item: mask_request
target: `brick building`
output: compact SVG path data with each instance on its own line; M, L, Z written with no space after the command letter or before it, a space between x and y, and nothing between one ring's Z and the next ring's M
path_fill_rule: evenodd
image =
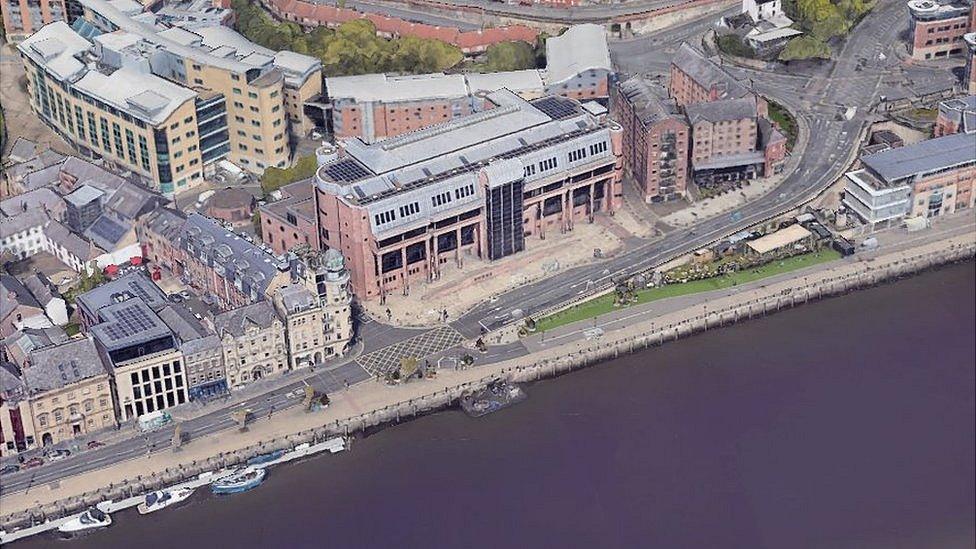
M3 0L0 4L0 12L7 41L12 42L18 42L35 32L48 23L59 21L67 21L67 14L64 0Z
M377 298L393 291L407 292L412 282L433 279L451 263L460 266L465 259L497 260L524 250L532 236L543 239L548 232L572 230L575 223L591 219L599 212L612 212L621 202L622 128L569 99L551 96L528 102L505 89L487 95L494 108L371 145L357 139L346 141L341 158L321 166L316 175L320 246L340 250L351 273L351 287L361 299Z
M964 53L967 47L963 38L965 34L974 30L976 14L974 14L972 0L910 0L907 5L910 16L909 36L910 40L908 47L910 55L916 60L936 59Z
M633 179L645 200L654 202L676 199L685 195L688 178L688 163L690 127L674 100L667 97L667 92L663 87L650 85L637 76L622 80L617 80L611 88L610 104L612 118L623 127L623 156L626 170Z
M943 101L939 105L939 111L933 131L935 137L960 133L969 133L976 132L976 94L965 97Z
M529 100L546 95L558 95L579 100L608 98L609 92L609 78L612 68L605 29L597 25L586 24L571 27L562 35L549 38L546 43L547 68L539 70L522 70L492 73L448 74L439 73L399 76L376 74L326 78L326 88L332 115L326 121L336 138L360 137L368 143L399 135L492 107L481 99L485 94L505 88Z
M314 183L310 180L303 180L281 187L279 191L281 195L280 199L259 207L261 222L261 238L278 256L305 246L310 251L319 251L318 230L318 218L316 214L314 195Z
M964 68L963 79L963 87L966 92L970 94L976 94L976 22L972 25L974 32L966 33L963 38L967 48L966 55L966 64ZM974 9L974 17L976 17L976 9Z
M739 81L723 70L720 66L686 43L682 43L675 54L670 67L669 94L679 106L728 99L737 99L753 95L751 91Z

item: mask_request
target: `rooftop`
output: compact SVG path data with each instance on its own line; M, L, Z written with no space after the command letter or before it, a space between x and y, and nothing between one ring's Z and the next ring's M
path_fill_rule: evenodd
M616 83L619 91L633 107L634 113L645 127L668 118L683 118L675 102L667 97L667 91L659 85L651 85L640 77L634 76Z
M6 216L18 216L33 211L43 212L56 210L60 205L63 210L63 202L61 197L51 189L42 187L0 201L0 211Z
M686 74L705 89L719 89L719 99L740 98L752 93L736 79L725 71L717 64L687 43L682 43L672 60L672 64Z
M141 298L136 297L120 302L108 305L98 311L98 315L101 322L91 327L90 332L107 350L112 351L155 340L173 335L170 329L154 311Z
M301 312L314 307L317 305L315 296L304 286L300 284L290 284L278 290L278 295L281 300L282 305L286 313Z
M771 251L782 248L803 240L811 236L811 232L799 224L794 224L777 231L746 243L747 247L759 254L764 254Z
M68 80L77 75L86 69L85 63L79 60L79 54L88 51L92 44L72 30L68 24L62 21L56 21L43 26L33 34L22 41L17 47L22 53L41 65L46 67L49 72L62 80Z
M743 98L721 100L702 103L690 104L685 107L685 111L691 124L695 124L702 120L711 122L734 121L745 119L755 119L757 115L756 99L752 96L742 97Z
M594 70L612 71L611 59L605 30L603 26L594 24L573 25L560 36L549 37L546 42L546 56L547 60L546 77L546 83L550 85L566 81L585 71Z
M173 112L185 103L194 99L198 95L193 90L183 87L151 74L147 74L131 68L124 67L107 74L96 71L89 71L73 85L78 89L123 111L156 125L160 124L167 120Z
M63 388L77 382L106 374L106 370L92 340L88 338L78 338L64 343L35 350L30 353L30 366L23 370L23 380L30 394L36 394Z
M87 292L81 294L76 297L76 303L93 316L106 306L133 298L138 298L153 307L161 307L168 303L164 292L142 271L136 271L107 282Z
M881 152L862 158L862 162L872 171L888 182L893 182L906 177L921 175L949 168L967 165L976 165L976 133L957 133Z
M187 307L181 304L169 304L159 309L157 314L160 318L170 329L181 343L204 337L210 333L204 326Z
M245 334L247 329L252 326L262 329L270 327L277 316L271 304L266 301L259 301L252 304L218 314L214 319L215 330L218 336L223 337L224 334L229 334L236 338Z

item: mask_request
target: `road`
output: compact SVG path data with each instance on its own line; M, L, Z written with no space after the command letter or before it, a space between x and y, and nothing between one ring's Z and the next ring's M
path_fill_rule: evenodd
M345 4L346 8L354 9L362 13L373 13L393 17L412 22L438 26L456 28L462 31L479 30L483 26L458 17L452 17L449 12L439 13L428 12L411 9L402 5L371 1L355 0L348 0ZM337 6L336 0L311 0L316 4L332 6Z
M477 337L483 328L495 329L513 321L512 312L518 309L529 315L581 297L620 279L649 269L788 210L819 193L842 174L858 144L859 135L886 68L893 62L897 35L908 23L899 0L885 0L859 25L834 64L817 67L804 74L769 73L736 68L731 71L744 79L751 79L757 91L784 104L803 117L810 129L810 144L800 157L796 170L771 193L738 209L737 222L727 215L705 220L687 231L675 231L653 241L644 242L604 262L572 269L500 295L496 301L479 305L450 325L467 338ZM255 395L229 408L224 406L182 423L182 431L190 440L234 427L230 414L236 408L249 408L255 418L266 417L272 406L278 411L298 404L301 398L286 395L308 385L331 394L350 384L366 380L371 376L354 361L312 373L264 394ZM114 463L169 448L173 427L168 427L144 437L131 438L36 468L3 476L0 493L18 491ZM641 51L646 58L669 57L661 50L702 32L710 24L703 19L622 44L614 51L618 64L625 65L621 58L639 62ZM368 319L359 326L365 354L422 334L427 330L402 329ZM519 342L489 348L485 354L476 354L478 363L496 362L528 353L524 345ZM435 364L444 357L455 357L461 352L455 347L425 357ZM838 119L839 106L858 106L858 114L851 120ZM861 57L869 60L862 71L857 68ZM878 53L886 53L887 61L879 61Z
M863 70L857 71L858 59L866 53L886 53L889 64L896 58L890 53L897 44L896 36L908 23L902 6L897 0L882 1L855 30L834 63L815 68L806 75L769 73L735 68L732 72L752 81L757 91L785 105L804 119L810 128L809 147L804 151L795 170L772 192L723 216L704 220L688 231L674 231L654 241L644 243L604 262L575 268L541 281L518 288L500 296L494 303L482 303L451 324L467 337L476 337L483 329L494 330L513 320L512 312L517 310L530 315L579 298L634 274L642 272L789 210L819 193L842 175L850 160L850 153L856 150L860 132L867 118L866 112L875 100L886 64L873 63ZM669 31L643 40L653 57L653 39L672 48L673 38ZM857 106L857 114L850 120L837 120L841 106ZM700 29L700 22L675 32ZM737 215L735 222L731 221L731 215Z
M673 0L628 0L624 2L591 4L568 7L551 6L538 4L522 5L513 0L502 1L490 0L440 0L436 9L437 14L448 14L457 9L464 9L470 13L533 19L538 21L574 24L590 22L603 23L613 18L642 13L659 9L684 2ZM403 0L371 0L372 5L381 6L382 12L392 14L394 7L415 14L426 13L404 7Z

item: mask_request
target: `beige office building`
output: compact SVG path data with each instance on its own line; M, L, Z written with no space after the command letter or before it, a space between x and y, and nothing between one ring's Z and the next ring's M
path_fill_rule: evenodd
M65 22L55 22L44 27L20 43L18 47L25 66L27 90L32 110L47 124L87 156L99 156L120 169L137 175L150 186L164 194L171 194L203 181L204 158L201 149L197 114L223 110L222 99L211 94L201 94L144 71L122 59L119 54L135 45L135 37L128 35L103 35L90 42L75 32Z
M84 9L84 17L91 25L105 32L121 30L140 38L144 49L153 51L149 65L153 73L190 88L218 93L226 99L227 124L230 143L228 159L241 167L258 174L268 167L286 167L290 161L289 131L303 135L311 129L311 123L302 112L303 102L322 93L321 63L318 59L292 52L274 52L251 42L228 27L220 25L194 25L170 26L150 12L143 12L134 17L119 10L113 3L102 0L79 0Z

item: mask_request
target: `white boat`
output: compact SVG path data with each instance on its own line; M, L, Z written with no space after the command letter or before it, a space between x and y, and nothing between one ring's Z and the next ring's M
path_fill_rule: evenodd
M57 528L61 533L72 533L92 529L110 526L112 522L111 516L95 507L91 507L86 511L76 518L66 522Z
M215 494L234 494L244 492L253 489L262 483L267 471L263 468L252 468L248 467L237 471L231 475L214 481L211 485L212 492Z
M145 501L137 506L138 514L146 514L160 510L183 501L190 497L194 492L193 488L185 487L173 490L162 490L153 492L146 495Z

